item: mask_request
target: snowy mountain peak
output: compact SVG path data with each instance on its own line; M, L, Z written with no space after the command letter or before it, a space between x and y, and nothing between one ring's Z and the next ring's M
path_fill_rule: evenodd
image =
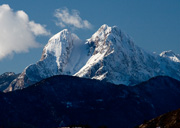
M168 58L173 61L176 62L180 62L180 55L178 54L176 54L171 50L167 51L165 51L160 54L161 57Z
M126 46L124 46L130 43L130 45L134 46L134 45L129 37L128 37L122 32L121 31L117 26L109 27L109 26L105 24L103 25L99 28L97 32L94 33L90 39L88 39L88 43L90 47L90 53L92 54L107 52L107 51L110 52L108 53L113 52L113 51L115 47L126 47L128 50L131 46L129 48Z
M62 39L67 37L70 36L71 32L67 29L63 29L63 30L53 36L48 40L50 41L56 39L60 39L61 38Z
M105 31L103 32L107 33L118 31L120 32L120 30L117 26L113 26L111 27L106 24L103 25L99 28L97 32L99 31L100 32ZM114 30L115 30L116 31L114 31Z
M43 52L41 60L42 60L47 57L48 54L53 55L57 58L61 57L61 56L69 53L73 45L73 41L74 42L78 40L80 39L77 36L66 29L63 30L56 34L52 37L50 39L44 49Z
M101 40L101 41L106 39L108 35L109 36L111 34L116 35L120 35L121 33L120 29L116 26L110 27L107 25L105 24L103 25L99 28L97 32L96 32L92 35L91 40L98 41L96 40Z
M167 51L163 51L160 55L161 56L174 56L176 54L171 50Z
M78 36L73 33L72 33L66 29L64 29L52 37L50 39L44 49L43 52L42 56L41 61L45 59L46 59L45 61L51 61L53 57L54 59L52 60L56 59L56 64L53 65L57 65L58 69L57 73L58 72L63 72L68 62L72 52L73 47L80 44L78 43L81 42L81 41ZM50 62L46 62L48 63Z
M180 56L175 54L171 51L164 52L160 55L155 56L155 55L150 53L135 45L133 40L125 34L116 26L110 27L104 23L89 39L83 42L77 36L66 29L63 30L52 37L50 39L47 44L44 48L42 56L40 60L35 64L30 65L23 71L19 77L12 82L7 90L8 91L19 89L26 87L43 79L56 75L71 75L79 77L83 77L92 79L103 80L116 84L134 85L143 81L145 81L153 77L160 75L164 75L172 77L176 79L180 79L180 62Z

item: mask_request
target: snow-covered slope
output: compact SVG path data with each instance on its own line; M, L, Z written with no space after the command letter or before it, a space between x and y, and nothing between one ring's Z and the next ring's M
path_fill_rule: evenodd
M79 61L74 59L80 59L80 56L77 56L77 53L83 52L84 48L85 50L85 45L83 45L80 39L74 34L70 32L66 29L65 29L55 35L51 38L50 39L45 47L44 47L41 59L35 64L33 64L25 68L25 69L18 78L14 80L6 90L6 91L10 91L23 88L28 86L41 80L49 77L54 75L61 74L72 75L75 71L76 73L76 69L72 68L72 66L77 67L77 71L82 64L77 62ZM78 49L82 49L82 51L80 50ZM75 56L74 57L74 58L71 57ZM71 60L69 59L72 58ZM75 64L77 65L72 65Z
M160 72L161 74L159 75L165 75L170 76L176 79L180 80L180 55L178 54L173 53L170 49L169 51L165 51L161 53L158 57L158 61L160 64L160 68L161 72Z
M160 54L161 57L164 57L169 59L174 62L180 62L180 55L179 54L175 54L173 51L169 50L170 51L165 51Z
M103 80L117 84L126 84L126 85L139 83L138 82L146 80L157 73L158 64L155 60L154 56L151 56L153 55L147 53L143 50L134 44L130 37L129 37L119 30L116 26L112 27L108 27L107 25L103 25L86 43L90 46L90 51L91 57L87 62L85 66L78 72L74 75L76 76L92 78L96 79Z
M132 39L115 26L111 27L106 25L102 25L92 36L84 42L79 39L76 35L70 32L66 29L53 36L45 47L41 58L38 62L27 67L18 78L13 81L7 89L6 91L10 91L23 88L50 76L62 74L67 75L72 75L80 77L84 77L93 79L104 80L112 83L119 84L134 85L143 81L145 81L155 76L162 75L166 75L172 77L176 79L180 79L180 56L175 54L170 51L164 52L159 55L152 54L145 51L139 47L135 45Z

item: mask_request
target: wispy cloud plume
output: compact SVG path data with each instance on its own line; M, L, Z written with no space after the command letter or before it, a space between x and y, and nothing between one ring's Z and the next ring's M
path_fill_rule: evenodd
M28 16L23 10L15 12L9 7L8 3L0 6L0 60L4 58L9 55L11 55L14 53L28 52L29 48L35 48L39 46L39 44L35 41L35 37L41 35L47 35L51 34L45 29L45 26L43 26L40 24L35 23L34 21L30 21Z
M72 10L70 13L69 10L66 8L59 8L61 9L56 9L54 16L59 20L56 23L57 26L63 27L70 26L75 28L84 29L84 28L87 29L91 29L92 27L91 23L89 21L85 20L82 19L79 15L80 15L79 11L75 10Z

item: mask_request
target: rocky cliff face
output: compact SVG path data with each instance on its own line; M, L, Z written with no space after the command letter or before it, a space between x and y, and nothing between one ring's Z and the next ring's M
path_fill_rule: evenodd
M6 90L6 91L10 91L23 88L28 86L41 80L49 77L55 75L63 74L64 75L70 75L87 78L107 81L116 84L134 85L147 80L155 76L164 75L172 77L179 80L180 78L180 65L179 56L169 51L164 52L159 55L153 54L145 51L139 47L135 45L132 39L115 26L111 27L106 25L102 25L97 32L94 33L91 38L87 39L85 42L80 40L76 35L70 32L66 29L53 36L48 42L43 51L42 57L38 62L27 67L18 78L14 80Z

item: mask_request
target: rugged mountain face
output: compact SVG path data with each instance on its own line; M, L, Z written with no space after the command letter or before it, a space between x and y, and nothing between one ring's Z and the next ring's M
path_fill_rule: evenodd
M171 76L179 80L180 78L180 55L178 54L173 53L171 50L169 51L165 51L160 54L160 56L158 56L158 60L160 64L160 69L162 69L161 72L162 75L166 75Z
M0 91L2 91L8 87L11 82L19 76L19 74L16 74L12 72L5 72L7 73L2 73L4 74L0 75Z
M180 55L179 54L175 54L173 51L169 50L170 51L165 51L160 54L161 57L169 58L168 59L173 61L176 62L180 62Z
M162 128L176 128L180 127L180 109L174 111L170 112L169 112L158 117L146 122L146 123L143 124L138 127L139 128L159 128L157 127Z
M105 80L112 83L119 84L123 84L130 85L138 83L141 81L147 80L154 75L158 73L158 64L155 60L155 58L153 55L149 54L134 44L130 37L129 37L116 27L108 27L107 25L103 25L87 42L90 46L90 52L91 56L84 67L80 69L81 70L74 75L77 76L91 78L101 80ZM148 62L151 61L151 63Z
M51 38L45 47L41 59L35 64L28 66L17 79L14 80L6 90L6 91L10 91L23 88L28 86L41 80L47 78L51 76L60 74L69 75L94 79L107 81L116 84L134 85L143 81L145 81L155 76L164 75L170 76L176 79L180 80L180 66L179 55L176 55L170 51L164 52L159 55L152 54L147 52L135 45L131 38L125 34L119 29L115 25L114 27L110 27L106 25L102 25L97 32L92 35L92 37L85 42L81 41L76 35L70 32L66 29L60 32Z
M43 53L41 59L35 64L33 64L25 68L25 69L18 78L14 80L6 90L6 91L10 91L23 88L33 84L43 79L59 74L65 74L74 75L69 71L72 70L68 68L67 65L69 61L71 54L75 55L73 51L74 44L78 47L80 42L81 42L79 38L74 34L70 33L67 29L64 29L64 30L60 32L55 35L49 40L47 44L43 50ZM79 53L82 46L80 46L79 51L74 51L78 53ZM76 59L76 56L73 58ZM68 66L71 67L71 65Z
M177 109L180 107L180 81L178 81L169 77L159 77L153 78L136 86L129 86L119 85L119 86L109 83L101 81L94 80L75 77L69 76L53 76L53 77L43 80L33 85L22 90L19 90L7 93L0 93L0 126L5 126L13 124L25 124L31 126L47 128L53 127L75 125L88 125L95 128L99 126L106 126L109 128L124 128L133 127L142 124L144 120L148 120L158 116L169 111Z

